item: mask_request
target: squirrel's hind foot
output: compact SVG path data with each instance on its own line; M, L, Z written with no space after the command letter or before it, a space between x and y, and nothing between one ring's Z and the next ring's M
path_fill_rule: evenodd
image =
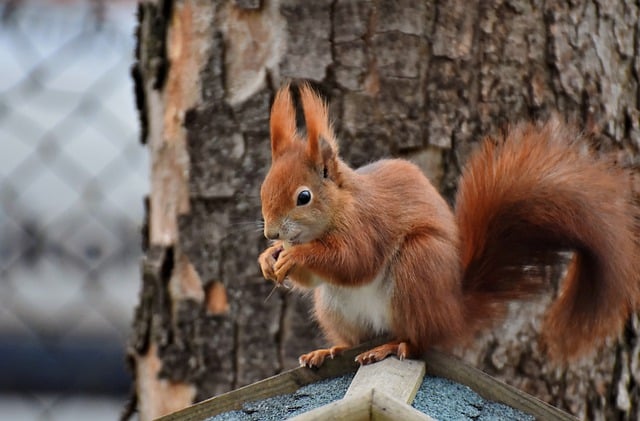
M415 357L418 353L416 348L408 342L402 341L394 341L384 344L362 353L355 357L355 361L361 365L365 365L381 361L391 355L395 355L401 360Z
M320 367L324 362L328 358L332 359L348 348L344 346L335 346L328 349L321 349L315 350L309 353L301 355L299 358L299 362L300 366L313 367Z

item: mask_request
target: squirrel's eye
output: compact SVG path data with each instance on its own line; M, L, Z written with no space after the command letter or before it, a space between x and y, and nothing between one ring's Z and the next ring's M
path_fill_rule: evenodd
M312 198L311 192L308 190L303 190L299 192L296 205L298 206L302 206L307 205L311 200L311 196Z

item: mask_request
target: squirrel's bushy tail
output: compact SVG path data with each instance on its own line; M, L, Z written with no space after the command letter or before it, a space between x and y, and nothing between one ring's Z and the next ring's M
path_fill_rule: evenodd
M508 301L526 297L541 290L549 267L563 260L562 251L574 251L564 282L560 286L558 297L547 312L542 329L543 340L551 357L557 360L566 360L580 355L607 337L619 333L630 313L640 302L640 255L636 236L638 211L631 203L630 175L588 152L579 135L555 119L541 126L527 125L515 127L500 139L488 139L470 159L461 177L456 202L456 216L460 230L467 319L479 329L504 314Z

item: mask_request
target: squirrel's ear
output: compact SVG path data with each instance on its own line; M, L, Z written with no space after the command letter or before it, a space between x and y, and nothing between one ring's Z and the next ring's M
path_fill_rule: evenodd
M318 137L318 145L319 155L315 159L319 166L318 170L321 170L324 178L329 178L337 182L340 182L340 176L338 168L338 161L337 152L333 144L322 136Z
M302 109L304 112L304 121L307 128L307 151L310 157L316 158L326 153L326 151L321 151L320 137L328 144L324 147L330 147L336 155L338 150L329 121L327 106L323 100L316 94L308 83L303 83L300 87L300 99L302 102Z
M272 155L272 160L274 160L294 141L296 134L295 110L292 102L289 84L285 84L276 94L275 99L271 109L270 122L271 143Z

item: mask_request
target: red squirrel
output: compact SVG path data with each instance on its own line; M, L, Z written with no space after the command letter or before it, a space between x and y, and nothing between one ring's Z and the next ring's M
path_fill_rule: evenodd
M385 334L393 340L359 355L355 360L364 365L395 355L401 359L416 357L431 347L448 349L465 344L478 332L503 317L509 301L527 298L544 288L545 268L566 258L560 251L574 251L558 296L545 315L541 339L552 359L563 362L582 355L622 330L624 323L640 302L640 255L634 232L639 211L632 205L629 174L585 150L582 136L555 118L543 125L525 124L512 128L500 138L486 138L466 164L459 182L454 211L415 164L401 159L384 159L354 170L341 160L325 102L305 83L299 89L307 136L299 134L289 84L277 91L270 117L272 165L260 189L265 236L274 242L258 258L264 277L281 284L287 277L295 286L314 289L315 316L333 348L315 350L300 357L300 365L317 366L345 349Z

